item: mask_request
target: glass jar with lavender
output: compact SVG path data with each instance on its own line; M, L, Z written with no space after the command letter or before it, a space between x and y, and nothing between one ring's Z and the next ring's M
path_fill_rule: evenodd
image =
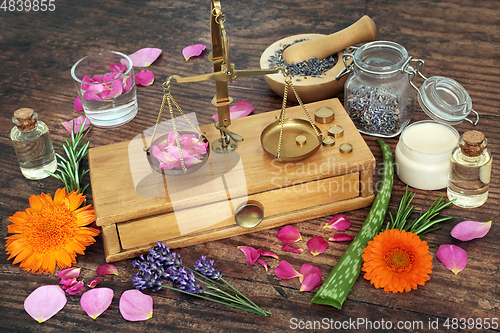
M346 71L351 73L345 84L345 95L344 106L351 119L361 133L382 137L394 137L401 133L410 120L414 109L416 92L412 88L410 83L414 76L409 65L411 58L404 47L396 43L388 41L375 41L363 45L353 53L345 56ZM348 65L346 60L352 57L352 62Z

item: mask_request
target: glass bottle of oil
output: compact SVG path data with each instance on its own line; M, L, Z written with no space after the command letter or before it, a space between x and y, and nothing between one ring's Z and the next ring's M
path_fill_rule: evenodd
M465 132L462 136L458 146L452 151L451 158L451 168L449 174L449 181L447 189L447 195L450 200L455 199L454 204L461 207L468 208L478 207L486 202L488 195L491 171L492 167L492 156L490 152L487 148L487 141L483 133L474 130Z
M45 178L49 176L45 171L55 172L57 168L57 162L48 128L44 122L39 120L36 112L28 108L23 108L14 112L13 122L16 126L12 128L10 135L22 174L29 179L36 180Z

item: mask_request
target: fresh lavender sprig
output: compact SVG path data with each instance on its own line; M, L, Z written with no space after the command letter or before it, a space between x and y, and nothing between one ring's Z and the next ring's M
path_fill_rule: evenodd
M194 271L182 265L182 259L177 253L171 252L169 247L159 241L156 247L149 250L147 256L141 255L138 260L133 261L133 266L140 271L134 275L133 284L136 288L142 290L151 288L155 292L162 288L166 288L195 296L264 316L270 316L271 313L263 310L245 296L222 278L222 272L215 267L213 260L207 260L206 256L202 256L194 265ZM179 288L173 287L164 284L164 279L173 281ZM200 284L207 288L206 290L202 288ZM195 273L202 279L196 278Z

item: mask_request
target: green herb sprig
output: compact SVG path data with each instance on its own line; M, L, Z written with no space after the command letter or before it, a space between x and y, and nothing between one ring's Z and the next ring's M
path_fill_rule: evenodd
M86 117L83 121L79 130L76 134L74 133L75 123L73 123L73 129L71 132L70 140L65 139L65 144L61 144L67 157L65 159L61 154L55 153L59 160L57 164L58 166L57 170L58 174L46 171L48 174L60 180L63 184L68 192L76 191L80 193L84 193L89 184L85 184L83 188L81 183L84 175L88 173L89 169L80 171L80 163L87 153L90 141L86 142L82 147L78 148L79 145L93 126L83 129L87 119Z
M424 234L441 228L441 226L437 226L436 224L452 219L452 216L433 219L445 208L451 206L453 201L446 201L443 194L436 199L425 213L420 212L419 217L409 223L409 219L415 208L411 204L415 194L408 191L408 187L407 185L405 193L402 197L394 217L389 211L390 219L386 227L386 230L393 229L403 230L414 233L420 236Z

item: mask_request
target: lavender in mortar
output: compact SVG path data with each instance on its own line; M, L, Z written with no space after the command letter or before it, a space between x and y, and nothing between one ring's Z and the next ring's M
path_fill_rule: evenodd
M290 46L297 43L307 40L308 39L299 39L290 44L286 44L281 48L276 51L274 55L270 56L269 61L270 65L269 68L273 68L281 66L286 66L290 71L292 76L300 76L323 77L324 73L335 66L338 60L338 55L336 54L330 56L324 59L319 59L315 57L298 63L287 64L286 60L282 56L285 49Z

